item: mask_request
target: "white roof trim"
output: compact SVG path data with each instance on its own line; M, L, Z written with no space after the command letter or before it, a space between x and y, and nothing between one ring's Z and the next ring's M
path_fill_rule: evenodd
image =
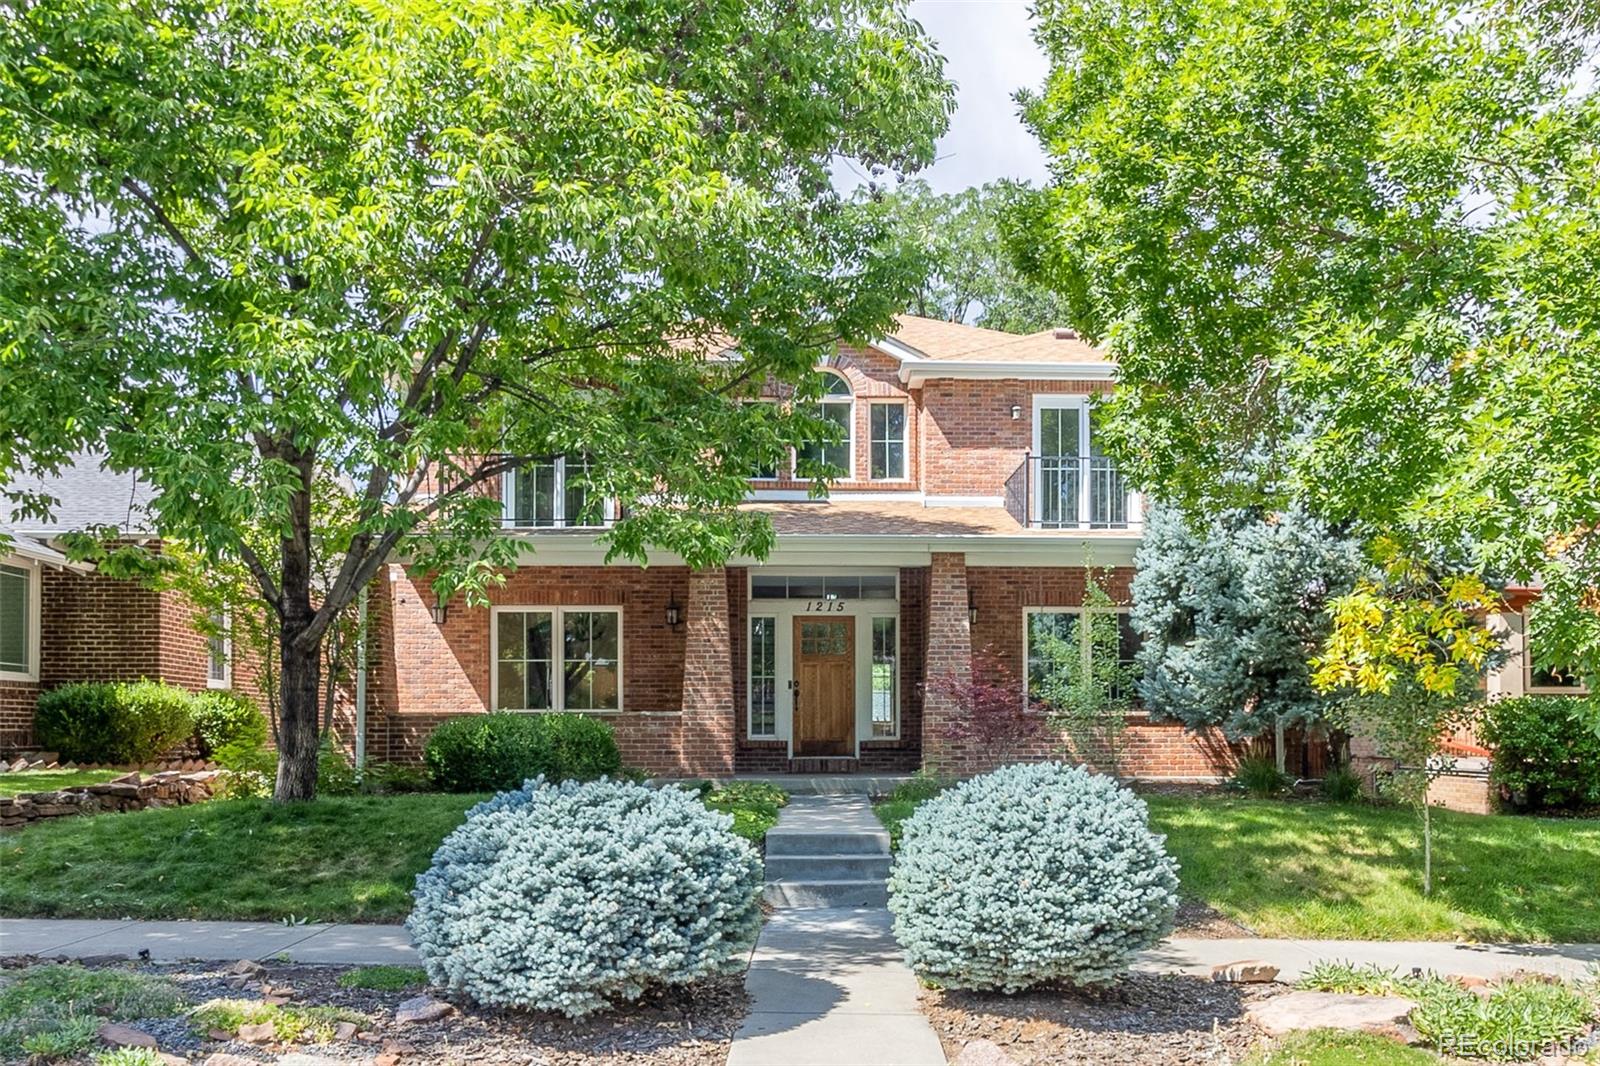
M1010 363L949 360L926 360L911 364L903 363L898 373L899 380L913 389L928 379L976 379L980 380L1007 379L1089 381L1114 381L1117 367L1109 363L1048 363L1014 362Z
M885 337L870 342L871 346L879 349L903 362L924 362L931 361L927 355L916 348L894 338Z

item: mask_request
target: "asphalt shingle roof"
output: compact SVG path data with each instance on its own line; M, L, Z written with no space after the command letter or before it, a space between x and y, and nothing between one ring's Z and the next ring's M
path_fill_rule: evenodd
M150 488L133 474L110 471L103 466L103 456L81 454L58 474L18 474L6 486L9 491L43 492L53 497L52 518L45 520L17 513L16 504L6 496L0 494L0 523L31 532L61 533L85 529L91 526L114 525L123 533L151 533L146 507L152 495Z

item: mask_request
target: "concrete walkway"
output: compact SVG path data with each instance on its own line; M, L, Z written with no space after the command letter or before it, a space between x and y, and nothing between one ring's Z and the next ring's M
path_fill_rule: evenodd
M268 958L282 955L295 962L357 965L417 963L404 928L396 925L286 925L275 923L21 919L0 919L0 955L83 958L120 954L132 957L147 949L154 960ZM1317 960L1341 960L1407 970L1417 967L1442 973L1465 973L1491 977L1520 969L1577 977L1600 962L1600 944L1470 944L1241 938L1215 940L1171 939L1140 957L1137 970L1207 975L1214 964L1255 958L1279 967L1281 980L1294 980ZM898 953L889 937L887 911L818 909L781 910L768 921L752 961L763 966L783 964L792 970L810 960L827 958L846 964L858 948L870 960L898 962ZM837 936L840 947L827 948L822 941Z

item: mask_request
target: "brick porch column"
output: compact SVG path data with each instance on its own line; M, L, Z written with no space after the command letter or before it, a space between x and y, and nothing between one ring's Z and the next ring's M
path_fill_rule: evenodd
M972 652L966 563L964 553L934 553L931 557L928 603L927 646L925 660L926 686L923 717L923 754L925 766L934 772L953 773L961 769L962 743L945 735L949 724L965 712L945 686L950 683L940 679L953 677L960 683L970 679L972 671Z
M707 775L732 773L733 766L735 715L726 572L723 567L691 571L685 622L685 646L683 692L683 754L688 772Z

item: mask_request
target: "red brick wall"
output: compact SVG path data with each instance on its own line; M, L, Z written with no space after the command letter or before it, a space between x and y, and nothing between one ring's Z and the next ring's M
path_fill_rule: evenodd
M1025 609L1031 607L1069 607L1082 605L1085 585L1084 568L967 567L966 581L979 616L970 636L980 680L1016 686L1020 702L1022 690ZM1125 738L1124 772L1127 776L1174 779L1210 779L1230 775L1240 751L1215 731L1187 732L1177 723L1152 722L1144 714L1131 715ZM938 740L930 736L924 745L932 749L936 743L949 750L945 768L958 773L982 772L1005 760L1000 754L970 740ZM1013 758L1022 760L1061 758L1066 754L1065 738L1042 728L1034 739L1021 744ZM1109 568L1101 578L1102 586L1119 604L1128 602L1132 568ZM928 696L930 708L939 697L935 691ZM930 680L938 676L930 658Z
M731 705L732 641L728 640L730 699L723 703L716 736L696 716L684 714L684 664L691 606L689 572L685 567L527 567L508 574L506 583L488 594L496 605L618 605L622 607L623 711L600 716L614 728L625 762L651 771L699 774L726 772L731 758L735 716ZM423 580L407 577L398 566L390 569L391 580L375 584L373 602L386 601L373 615L373 642L382 659L374 664L369 700L369 759L399 761L418 761L427 734L440 722L455 715L485 712L490 698L489 609L468 607L460 597L449 604L445 625L437 626L431 618L432 594ZM676 628L665 622L668 602L675 602L686 617ZM740 578L730 573L717 578L729 587Z
M34 715L39 688L36 682L0 680L0 756L32 747L34 743L33 729Z
M1006 496L1009 483L1020 481L1020 471L1032 445L1032 397L1037 394L1090 394L1110 391L1108 382L937 379L927 381L919 391L922 467L922 486L929 495L981 496ZM1011 407L1020 407L1020 417L1012 420Z

